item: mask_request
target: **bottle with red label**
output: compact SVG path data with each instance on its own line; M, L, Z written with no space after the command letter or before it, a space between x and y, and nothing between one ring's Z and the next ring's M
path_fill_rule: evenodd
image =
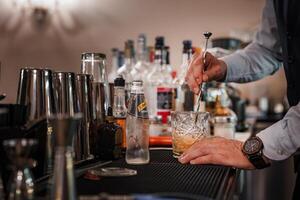
M173 93L172 77L170 73L167 69L167 65L166 58L167 52L163 50L168 48L164 48L164 37L157 37L155 47L155 60L152 66L152 72L148 75L147 80L147 87L149 96L147 100L148 100L149 115L151 116L162 115L162 123L167 123L167 118L170 114L173 109Z

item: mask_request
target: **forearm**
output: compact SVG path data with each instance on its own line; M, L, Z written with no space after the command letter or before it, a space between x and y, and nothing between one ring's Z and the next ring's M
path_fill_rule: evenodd
M263 13L261 24L259 29L255 36L254 41L246 47L246 48L226 57L222 58L225 62L227 66L227 73L224 81L231 82L247 82L257 80L265 76L272 74L278 70L281 65L282 50L277 29L276 19L272 0L266 0L266 4L264 8Z
M227 66L227 72L225 80L227 82L248 82L257 80L274 73L280 68L281 64L275 57L271 51L255 42L253 42L247 47L243 50L238 51L231 55L221 58L225 62Z
M265 156L272 160L282 160L286 159L295 153L300 146L300 131L299 133L300 127L300 102L298 105L290 108L288 112L283 119L279 121L270 127L260 132L257 136L260 137L263 142L264 146L263 152Z

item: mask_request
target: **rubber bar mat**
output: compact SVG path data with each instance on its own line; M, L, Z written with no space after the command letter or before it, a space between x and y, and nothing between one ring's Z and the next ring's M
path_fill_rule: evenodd
M137 170L137 175L128 177L101 177L100 180L88 180L83 176L77 179L77 191L79 195L95 195L103 192L111 194L146 194L153 193L157 194L162 193L181 193L200 196L211 199L215 199L223 187L225 187L229 177L229 172L231 168L221 166L199 165L182 165L176 159L172 157L172 151L168 150L151 150L150 157L150 163L146 165L128 165L124 160L115 161L105 166L106 167L124 167Z

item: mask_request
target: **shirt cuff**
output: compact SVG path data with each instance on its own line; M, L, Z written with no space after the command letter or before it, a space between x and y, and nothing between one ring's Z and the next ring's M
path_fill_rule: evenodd
M257 138L258 136L262 141L264 146L263 150L263 154L269 159L278 161L280 160L284 160L291 156L294 152L294 150L289 147L293 146L290 139L288 134L287 134L285 129L286 127L286 122L285 120L281 120L270 127L264 130L257 134Z

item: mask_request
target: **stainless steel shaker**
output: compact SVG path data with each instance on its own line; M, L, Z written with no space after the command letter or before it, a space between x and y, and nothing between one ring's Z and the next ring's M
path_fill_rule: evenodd
M57 108L57 113L60 114L66 114L70 116L74 116L75 114L80 112L79 102L78 101L76 91L76 77L75 73L69 72L54 72L53 79L53 83L55 96L55 100ZM78 126L76 130L76 134L74 136L73 147L75 160L78 161L82 160L83 149L81 135L80 126Z
M77 74L76 78L76 82L77 94L78 100L83 117L81 123L81 129L80 127L81 134L80 134L82 141L82 145L83 149L82 153L83 159L87 159L91 158L91 151L90 147L92 142L92 126L94 117L93 116L93 111L92 90L92 83L93 79L92 75L88 74Z
M54 96L52 80L52 71L49 69L25 68L21 68L20 71L19 83L17 97L17 104L24 105L27 107L26 116L26 125L25 125L28 130L40 121L41 121L56 113L56 108L54 100ZM41 148L43 152L39 152L38 164L39 162L38 168L41 169L41 174L47 173L51 171L53 166L53 148L54 146L52 136L52 128L46 119L47 125L47 130L35 136L38 141L39 141L39 145L46 144Z
M21 68L20 73L19 79L19 83L17 97L17 104L23 105L27 106L26 119L27 123L33 122L38 120L42 118L44 114L43 111L44 104L42 94L42 72L40 69L32 68Z
M27 106L27 123L32 123L48 117L56 112L56 107L55 107L53 90L52 81L52 71L49 69L25 68L21 68L20 73L19 79L19 83L17 97L17 104L23 105Z
M106 58L105 54L99 53L83 53L81 56L81 73L85 74L89 74L93 75L93 111L97 121L104 121L105 116L107 113L108 107L111 107L111 97L108 80L107 81Z

